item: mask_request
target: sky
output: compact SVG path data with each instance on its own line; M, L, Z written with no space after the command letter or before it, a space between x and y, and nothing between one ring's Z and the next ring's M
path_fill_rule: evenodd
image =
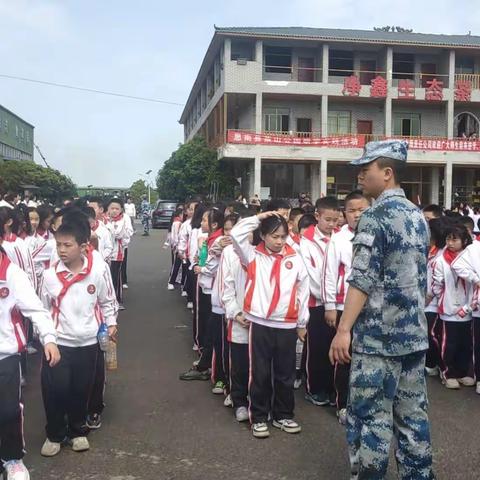
M181 104L186 100L214 31L214 26L296 26L371 29L375 26L398 25L425 33L466 34L480 35L480 1L464 0L461 5L455 0L418 1L352 0L243 0L239 2L212 1L120 0L0 0L0 74L10 75L158 99ZM35 140L51 166L70 176L77 185L128 187L148 170L157 172L183 139L183 128L178 122L183 106L139 101L71 90L14 80L0 77L0 103L35 126ZM36 153L35 160L39 164L42 160Z

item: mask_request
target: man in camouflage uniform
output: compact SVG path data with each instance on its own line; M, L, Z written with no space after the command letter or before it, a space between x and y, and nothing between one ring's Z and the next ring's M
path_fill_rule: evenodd
M362 214L353 243L354 254L345 308L329 353L332 362L347 363L351 360L349 403L347 410L347 438L349 446L352 478L373 480L386 478L390 445L394 433L396 440L396 457L400 479L433 479L429 422L427 412L427 398L424 369L425 353L428 348L427 324L424 312L424 301L426 290L426 265L429 242L428 228L420 210L408 200L399 185L401 172L405 166L408 146L404 141L368 142L363 157L351 163L360 166L359 183L365 195L374 198L373 205ZM348 353L353 328L352 356Z
M150 225L151 211L151 206L147 199L147 195L143 195L141 204L140 208L141 220L144 230L143 236L149 236Z

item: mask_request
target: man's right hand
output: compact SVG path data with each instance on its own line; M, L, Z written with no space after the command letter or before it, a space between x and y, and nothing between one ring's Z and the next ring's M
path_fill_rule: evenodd
M325 320L328 326L334 328L336 327L337 317L337 311L335 310L327 310L329 311L325 311Z

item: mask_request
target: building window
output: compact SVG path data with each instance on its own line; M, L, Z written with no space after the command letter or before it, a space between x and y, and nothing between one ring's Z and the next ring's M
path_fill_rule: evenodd
M289 132L289 109L281 108L266 108L264 114L265 131L270 132Z
M329 76L350 76L353 72L353 52L349 51L333 50L329 50Z
M328 135L334 135L351 134L351 112L345 111L332 111L328 113Z
M18 125L15 125L15 134L18 139L19 136L19 130Z
M474 72L474 61L473 57L459 57L456 59L455 72L455 73L460 74L473 74Z
M394 135L405 136L409 137L412 136L421 136L421 129L420 114L399 114L394 117Z
M253 61L255 56L255 43L253 42L244 41L236 40L231 40L231 60L237 60L241 59L249 61Z
M24 139L24 129L22 126L20 130L20 135L21 139Z
M8 134L8 119L5 119L4 122L4 132Z
M26 133L26 141L28 145L30 142L30 136L28 130Z
M405 54L393 53L393 79L413 79L415 70L415 59L413 54Z
M292 68L292 53L291 48L283 47L268 47L268 45L265 49L265 72L274 73L291 74Z

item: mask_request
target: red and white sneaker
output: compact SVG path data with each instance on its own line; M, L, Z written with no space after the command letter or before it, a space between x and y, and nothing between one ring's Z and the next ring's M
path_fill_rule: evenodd
M30 480L30 475L22 460L12 460L5 463L4 467L6 475L6 480Z

